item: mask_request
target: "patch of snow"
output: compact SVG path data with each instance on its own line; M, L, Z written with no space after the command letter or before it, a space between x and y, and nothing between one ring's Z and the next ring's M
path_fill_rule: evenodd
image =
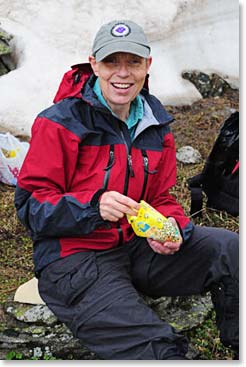
M132 19L144 27L152 48L153 63L150 72L150 91L158 97L163 103L176 105L189 104L201 98L200 94L190 81L182 79L181 73L186 70L198 70L208 73L214 72L220 75L235 87L239 87L239 3L235 0L161 0L149 0L145 2L138 0L120 0L116 2L111 0L70 0L26 0L21 2L17 0L8 1L0 0L0 24L3 29L14 35L13 44L18 65L17 69L5 75L0 78L0 125L14 132L30 135L30 130L34 119L39 112L51 104L63 74L74 64L87 61L95 34L102 24L113 19Z

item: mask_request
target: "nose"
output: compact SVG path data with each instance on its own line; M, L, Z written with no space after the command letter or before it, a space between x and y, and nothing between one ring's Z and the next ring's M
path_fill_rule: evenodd
M119 65L118 71L118 75L123 78L128 77L130 73L128 65L126 62L121 62Z

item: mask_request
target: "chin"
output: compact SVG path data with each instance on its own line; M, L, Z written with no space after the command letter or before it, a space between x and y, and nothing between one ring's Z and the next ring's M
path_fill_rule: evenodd
M126 104L131 103L134 99L136 97L123 96L119 97L118 95L118 98L115 98L114 103L119 104Z

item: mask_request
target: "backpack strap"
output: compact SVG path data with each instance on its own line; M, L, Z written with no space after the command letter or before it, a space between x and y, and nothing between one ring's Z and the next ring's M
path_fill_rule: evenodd
M193 218L201 216L201 210L203 206L203 191L202 186L203 180L203 176L202 174L198 174L188 179L188 187L191 193L191 206L190 213L193 217Z

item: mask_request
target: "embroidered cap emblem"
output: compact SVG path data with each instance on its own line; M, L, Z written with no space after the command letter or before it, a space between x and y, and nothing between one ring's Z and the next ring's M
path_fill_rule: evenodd
M122 23L115 25L111 30L111 34L116 37L122 37L126 36L131 32L130 27L123 23Z

